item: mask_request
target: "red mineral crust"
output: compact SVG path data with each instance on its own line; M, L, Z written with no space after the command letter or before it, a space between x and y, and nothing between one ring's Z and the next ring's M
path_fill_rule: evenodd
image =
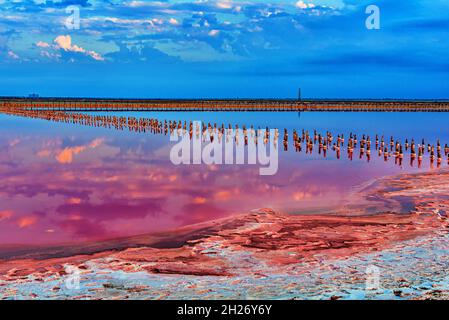
M211 222L194 225L163 233L144 235L94 243L43 248L0 248L0 279L15 281L31 274L41 277L57 274L64 275L64 264L77 265L82 270L90 269L88 261L100 267L129 272L144 271L155 274L165 274L227 276L245 273L257 274L263 265L273 272L295 272L294 266L303 263L318 263L324 259L341 259L356 254L384 249L398 242L441 231L448 223L434 212L449 209L449 171L437 171L423 174L411 174L382 179L355 194L351 202L341 208L336 208L336 214L308 215L291 215L275 212L270 209L260 209L248 214L229 217Z

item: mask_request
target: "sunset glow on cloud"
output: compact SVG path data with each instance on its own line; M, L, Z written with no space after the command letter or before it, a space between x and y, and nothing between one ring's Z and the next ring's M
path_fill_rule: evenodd
M37 222L37 217L33 216L24 216L26 217L22 217L17 220L17 224L19 228L27 228L33 225Z
M93 149L96 148L102 144L104 140L102 139L94 139L92 142L86 145L67 147L57 153L55 157L58 162L63 164L67 164L72 163L74 155L80 154L82 152L89 149Z
M18 155L13 147L1 156L7 157L13 154L20 160L26 158L32 160L27 166L17 166L6 164L0 168L0 199L8 199L8 207L0 209L0 240L6 243L41 243L91 240L156 231L223 217L232 214L245 212L268 204L276 206L292 204L305 205L318 201L322 204L324 199L341 189L334 186L343 183L338 179L329 182L327 187L311 187L317 183L313 178L302 175L292 176L288 166L281 168L279 174L268 181L262 181L254 168L241 167L240 172L229 166L199 166L194 168L187 166L174 166L167 160L168 154L160 154L156 156L154 152L167 137L142 134L133 136L129 145L122 134L99 139L95 128L83 140L72 141L66 136L54 136L53 132L44 133L32 140L17 134L28 153ZM49 152L46 157L32 150L37 144ZM7 145L11 139L0 136L0 146ZM322 175L335 169L331 166ZM70 145L64 147L64 141L70 141ZM126 218L127 228L122 227ZM290 181L282 186L281 181ZM111 134L118 132L105 130Z
M2 210L4 211L0 211L0 221L8 219L12 217L13 215L13 211L9 210Z

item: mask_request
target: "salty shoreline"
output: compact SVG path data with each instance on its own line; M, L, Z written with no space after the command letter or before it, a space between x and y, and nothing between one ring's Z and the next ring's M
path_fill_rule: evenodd
M353 202L344 206L334 215L288 215L268 209L260 209L250 213L180 228L175 231L106 241L90 246L56 247L13 255L0 250L4 260L0 262L0 287L3 298L11 297L9 292L38 283L55 283L63 281L67 275L65 269L67 265L77 266L84 277L91 279L91 286L98 289L91 292L87 289L87 297L107 298L114 297L107 291L115 286L96 279L108 274L109 281L117 275L139 279L144 283L155 277L174 279L178 281L189 281L193 287L200 286L211 277L221 281L242 280L256 282L260 279L279 277L283 279L278 286L287 286L290 278L293 284L295 278L311 275L312 270L331 264L344 264L352 260L354 264L345 268L355 268L366 264L368 256L380 256L392 250L405 261L396 261L399 271L401 265L407 266L406 259L417 259L404 252L421 248L415 244L423 241L427 244L445 238L437 245L433 244L431 253L447 243L447 222L436 215L434 209L449 209L449 170L440 170L417 174L406 174L381 179L361 191ZM151 297L158 292L157 288L146 285L145 289L134 289L136 296L125 287L121 288L128 293L128 298ZM340 291L343 286L337 282L330 286L335 295L344 297ZM65 298L60 284L50 291L58 298ZM434 264L446 263L446 255L435 253ZM415 206L413 211L404 214L404 203ZM168 292L166 298L179 297L179 292ZM231 297L238 298L239 288L227 288L235 293ZM360 274L354 284L363 282L364 275ZM193 291L183 298L198 297ZM358 210L358 215L344 215ZM373 210L380 210L376 215L369 213ZM37 297L46 297L39 294L35 293ZM311 292L317 290L309 286Z

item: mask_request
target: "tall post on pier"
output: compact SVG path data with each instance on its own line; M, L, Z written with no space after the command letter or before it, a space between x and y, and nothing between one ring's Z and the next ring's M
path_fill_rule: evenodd
M298 101L302 100L301 99L301 88L298 88ZM298 117L300 118L301 114L300 110L298 113Z

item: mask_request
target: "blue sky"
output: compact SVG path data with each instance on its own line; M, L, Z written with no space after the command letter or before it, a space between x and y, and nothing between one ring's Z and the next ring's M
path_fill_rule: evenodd
M445 0L372 0L236 1L230 0L212 1L202 0L192 1L52 0L0 0L0 95L24 96L34 92L44 96L85 96L100 97L221 98L295 98L300 86L304 97L318 98L449 98L449 1ZM381 30L368 30L364 24L368 16L365 11L371 3L380 8ZM65 21L70 14L65 9L71 5L78 6L80 14L80 28L75 30L67 28Z

